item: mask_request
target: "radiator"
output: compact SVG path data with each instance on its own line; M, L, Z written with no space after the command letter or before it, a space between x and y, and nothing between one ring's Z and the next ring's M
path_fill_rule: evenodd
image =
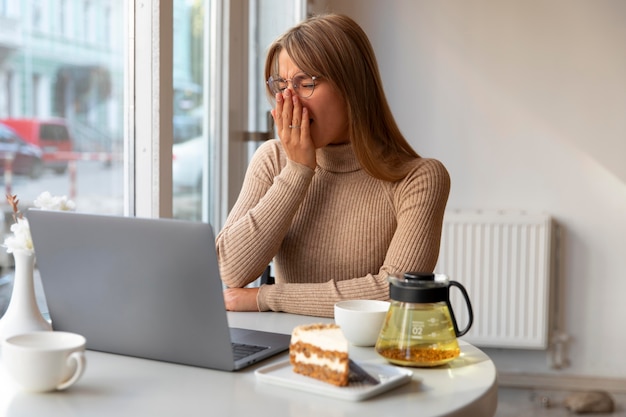
M548 349L551 307L550 287L553 256L553 223L549 215L522 212L450 211L445 213L439 261L434 272L446 274L451 279L459 282L467 289L474 312L474 322L472 328L462 339L481 347L515 348L520 349ZM468 316L463 299L456 289L451 288L451 303L460 329L466 326Z

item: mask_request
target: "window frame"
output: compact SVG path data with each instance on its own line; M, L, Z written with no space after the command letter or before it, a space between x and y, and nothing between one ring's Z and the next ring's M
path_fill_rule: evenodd
M126 184L124 199L125 214L141 217L172 217L172 156L173 130L172 126L173 110L172 58L173 44L173 1L136 0L129 3L127 28L129 36L127 37L128 51L126 60L124 106L126 134L124 149L125 159L124 176Z
M126 184L124 199L125 214L143 217L173 217L172 169L173 119L173 1L155 0L135 0L130 3L125 26L128 30L125 78L125 165L124 172ZM220 230L238 196L249 161L249 144L247 140L249 89L248 81L249 21L249 10L254 0L203 0L207 17L205 21L205 65L207 74L204 87L204 102L208 110L203 126L209 145L205 159L202 220L212 224L216 230ZM307 0L294 0L295 19L299 20L306 15Z
M126 138L124 146L125 163L124 174L126 184L124 199L125 215L168 218L173 216L172 168L173 121L173 1L135 0L129 6L126 25L128 29L125 80L125 128ZM234 86L241 91L240 74L232 75L233 57L243 54L230 54L230 39L242 37L232 35L245 30L247 1L215 0L204 0L208 17L205 21L206 40L205 45L205 66L209 69L204 87L206 104L210 110L203 131L208 132L210 149L205 160L205 177L203 195L203 221L209 222L217 229L221 228L235 199L247 165L242 132L238 118L230 117L234 107L238 113L243 106L240 100L232 100L229 93ZM241 114L244 121L248 114Z

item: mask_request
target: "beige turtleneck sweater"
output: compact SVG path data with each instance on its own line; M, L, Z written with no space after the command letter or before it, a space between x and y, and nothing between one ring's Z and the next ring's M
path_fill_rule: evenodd
M412 163L413 167L404 179L394 183L378 180L367 174L360 166L350 144L328 146L317 150L317 167L315 171L287 159L279 140L265 142L256 152L248 169L240 195L216 241L222 281L229 287L243 287L257 279L273 258L276 284L261 286L256 300L260 311L281 311L307 315L332 317L334 303L343 299L374 299L387 300L389 296L388 276L410 271L432 271L437 261L443 216L450 188L449 174L438 160L419 158Z

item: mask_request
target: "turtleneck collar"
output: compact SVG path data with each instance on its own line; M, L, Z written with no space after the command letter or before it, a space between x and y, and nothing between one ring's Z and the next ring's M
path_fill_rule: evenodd
M351 143L345 143L347 144L329 145L316 150L317 163L319 167L327 171L341 173L354 172L360 170L362 168L353 150Z

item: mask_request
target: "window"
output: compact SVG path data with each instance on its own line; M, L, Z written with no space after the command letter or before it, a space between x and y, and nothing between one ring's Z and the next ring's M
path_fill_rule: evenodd
M68 25L67 12L68 0L59 0L58 11L57 9L58 15L58 26L55 31L62 36L67 35Z
M52 2L39 0L25 0L18 2L10 2L11 7L0 18L0 27L12 29L0 31L0 125L11 129L25 142L41 150L43 171L34 176L27 170L8 172L3 163L0 172L0 185L3 195L8 192L18 195L21 207L28 207L41 192L48 191L56 195L66 195L75 200L81 211L124 214L124 192L126 184L124 173L124 95L126 22L128 6L126 0L105 0L97 2L78 0L61 0ZM84 22L92 26L91 33L108 33L109 39L81 36ZM9 208L3 197L0 205L5 213ZM47 18L54 24L46 24Z
M112 24L111 17L111 9L110 5L106 5L104 9L103 19L102 34L102 39L106 47L111 47L111 28Z
M32 27L35 29L42 29L42 16L43 12L42 7L42 1L44 0L34 0L31 5L32 9L32 17L31 15Z
M83 35L85 40L92 41L92 35L94 27L94 23L92 20L92 14L91 1L85 0L83 3L83 20L82 18L83 26ZM102 25L103 27L107 24L106 19L103 19ZM104 10L103 12L103 17L107 15Z
M26 142L42 149L44 170L38 178L0 171L0 186L14 194L27 206L43 191L72 198L80 211L111 214L174 217L213 223L219 229L236 198L250 155L258 145L258 133L272 130L267 121L268 103L265 96L261 70L266 46L275 36L304 15L305 0L254 0L226 2L222 0L175 0L171 2L111 0L26 0L15 2L0 1L0 124L9 126ZM68 133L69 140L54 142L45 138L49 125ZM222 42L223 36L230 36L236 41Z

